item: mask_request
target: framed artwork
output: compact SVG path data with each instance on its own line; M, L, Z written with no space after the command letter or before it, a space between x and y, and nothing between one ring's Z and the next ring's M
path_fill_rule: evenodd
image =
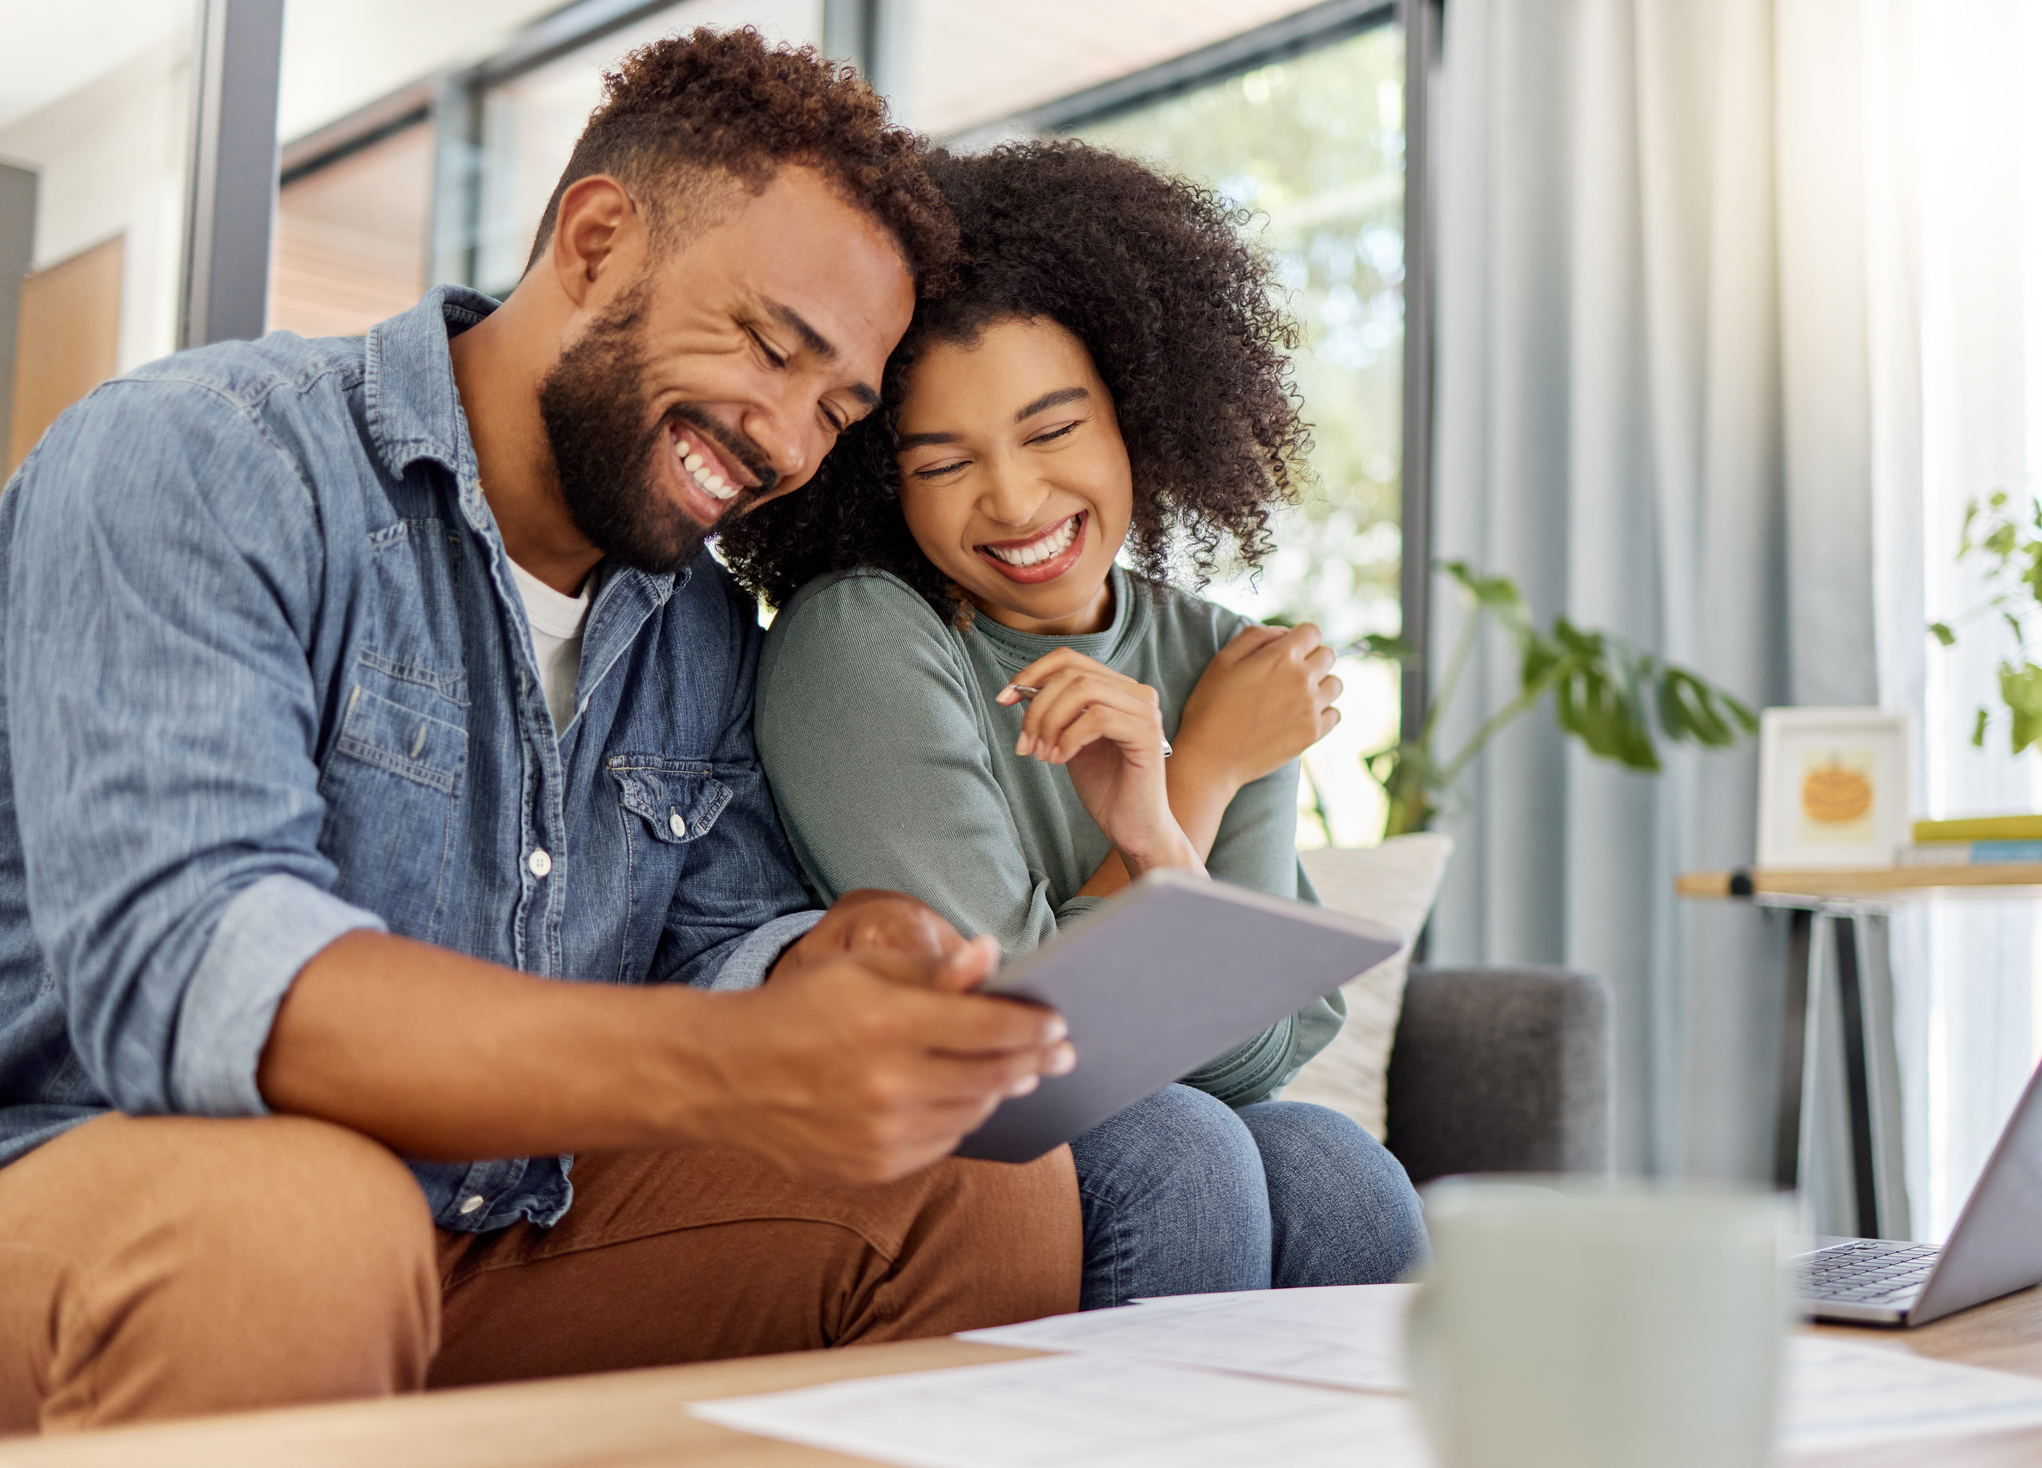
M1762 711L1757 859L1760 868L1809 869L1882 868L1892 866L1909 837L1912 810L1910 731L1908 716L1870 708L1770 708Z

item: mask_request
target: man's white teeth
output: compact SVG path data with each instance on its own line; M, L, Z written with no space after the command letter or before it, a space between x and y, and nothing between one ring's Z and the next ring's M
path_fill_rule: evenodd
M677 441L676 454L681 465L700 488L715 499L722 501L734 498L738 491L737 486L730 484L708 466L702 455L687 448Z
M991 554L1007 564L1024 567L1050 560L1070 547L1077 532L1078 517L1074 515L1066 519L1055 531L1039 540L1017 548L1005 548L988 545L984 548Z

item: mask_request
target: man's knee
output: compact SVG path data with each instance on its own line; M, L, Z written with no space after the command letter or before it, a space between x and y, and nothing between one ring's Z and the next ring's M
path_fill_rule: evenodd
M386 1149L347 1129L299 1118L221 1120L108 1116L88 1123L0 1172L0 1232L20 1249L1 1269L18 1270L44 1326L26 1345L31 1359L0 1363L0 1415L16 1425L62 1428L383 1393L419 1387L437 1340L438 1292L432 1223L409 1171Z
M870 1335L932 1335L1074 1311L1078 1305L1083 1243L1075 1176L1068 1148L1062 1148L1023 1166L956 1158L938 1164L928 1177L928 1191L903 1242L883 1308L893 1318L890 1326Z

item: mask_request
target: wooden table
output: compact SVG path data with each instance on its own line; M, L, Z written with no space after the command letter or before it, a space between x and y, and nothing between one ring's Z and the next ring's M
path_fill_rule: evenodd
M1789 924L1779 1082L1775 1106L1774 1182L1780 1188L1793 1191L1799 1183L1801 1126L1816 921L1830 922L1835 943L1856 1234L1867 1237L1908 1236L1882 1208L1873 1114L1871 1070L1876 1063L1893 1072L1891 1033L1874 1035L1867 999L1869 968L1876 967L1879 984L1891 991L1888 913L1898 903L1968 897L2042 898L2042 863L1961 866L1916 866L1855 871L1751 870L1682 873L1676 880L1676 894L1689 899L1734 899L1785 912ZM1890 1145L1887 1172L1898 1174L1898 1139Z
M827 1468L864 1461L751 1436L696 1420L682 1409L688 1401L796 1388L858 1377L1023 1358L1034 1353L942 1339L449 1391L387 1400L227 1416L46 1439L0 1438L0 1468L362 1468L803 1468ZM1823 1331L1894 1349L2042 1377L2042 1290L2030 1290L1910 1332L1827 1327ZM2042 1429L1982 1436L1934 1439L1792 1462L1832 1468L1887 1468L1933 1464L1937 1468L2029 1468L2042 1460Z

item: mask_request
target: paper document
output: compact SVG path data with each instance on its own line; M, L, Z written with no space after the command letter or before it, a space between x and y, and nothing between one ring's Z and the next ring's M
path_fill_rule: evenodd
M1027 1323L963 1333L965 1340L1044 1351L1077 1352L1203 1367L1326 1385L1382 1391L1404 1391L1406 1381L1401 1359L1403 1326L1415 1285L1369 1285L1182 1296L1143 1301L1134 1306L1051 1317Z
M1867 1346L1829 1336L1792 1336L1787 1343L1779 1444L1788 1453L1813 1453L1902 1439L2000 1431L2042 1425L2042 1380L1925 1358L1900 1348Z
M1131 1360L1083 1354L864 1379L775 1394L695 1403L688 1410L707 1421L760 1435L914 1468L1238 1468L1245 1463L1280 1463L1293 1468L1435 1468L1412 1407L1405 1397L1349 1393Z

